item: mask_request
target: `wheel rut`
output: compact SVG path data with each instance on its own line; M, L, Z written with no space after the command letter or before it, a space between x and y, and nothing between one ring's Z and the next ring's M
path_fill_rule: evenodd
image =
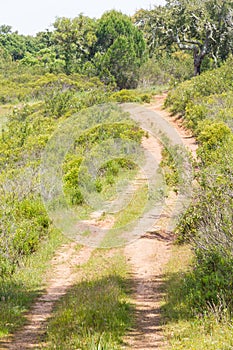
M154 349L160 350L167 349L168 345L164 337L163 330L163 320L161 312L161 307L165 299L165 287L164 289L165 277L164 272L171 255L171 249L174 238L173 233L168 229L177 203L177 196L174 191L170 191L165 201L160 217L150 231L143 233L141 238L133 243L125 247L124 251L128 261L131 266L131 276L133 283L133 300L135 307L135 325L124 340L126 344L125 349L149 350ZM162 107L167 94L160 95L162 96L157 96L154 102L149 107L145 108L127 105L126 110L131 113L135 120L146 129L153 127L154 119L156 120L156 127L163 129L169 135L169 139L175 143L181 142L192 155L195 159L197 146L195 139L185 130L177 117L173 117L166 111ZM162 146L153 138L149 138L149 141L142 146L154 154L155 159L160 162L162 158L161 156Z

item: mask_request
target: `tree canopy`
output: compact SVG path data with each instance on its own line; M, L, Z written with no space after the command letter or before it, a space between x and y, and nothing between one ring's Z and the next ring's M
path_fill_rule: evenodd
M119 88L131 88L137 86L139 68L145 59L146 45L142 34L133 24L129 17L114 10L104 14L98 22L97 31L96 33L97 37L95 48L95 55L92 60L95 66L97 62L100 63L97 70L104 76L112 76Z
M231 0L167 0L165 6L156 6L151 10L139 10L132 18L114 10L104 13L99 21L80 14L73 19L64 17L57 18L53 25L53 30L47 30L38 33L35 37L22 35L12 31L11 26L4 24L0 26L0 42L1 58L10 57L12 61L18 61L22 64L49 72L81 73L90 76L98 76L106 84L114 84L118 89L135 88L138 84L141 66L147 61L148 55L153 58L160 57L160 62L165 56L172 58L172 54L182 50L187 50L193 54L194 75L200 74L205 56L217 66L233 52L233 4Z
M82 64L90 58L91 51L94 44L96 40L96 36L95 32L96 24L95 20L81 14L73 19L65 18L66 17L59 18L55 21L54 26L55 29L52 35L52 41L55 46L59 59L64 59L65 63L65 67L66 73L70 73L73 71L77 70L77 66Z
M202 61L207 55L213 59L216 65L222 60L226 59L229 54L233 52L233 3L229 0L207 0L203 1L197 0L167 0L166 6L157 6L152 10L141 10L136 13L134 17L135 24L142 29L145 34L151 55L155 50L162 49L171 49L175 45L182 50L189 50L193 52L194 62L194 75L200 74Z

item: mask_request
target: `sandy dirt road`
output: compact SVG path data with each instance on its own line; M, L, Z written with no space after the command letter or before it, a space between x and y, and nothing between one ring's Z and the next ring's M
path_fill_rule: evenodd
M163 285L165 281L164 271L171 255L171 249L173 240L173 236L172 232L167 230L171 218L173 214L177 199L175 192L170 192L168 197L166 198L163 210L153 229L149 232L144 233L140 239L125 247L125 253L132 269L132 279L134 282L134 301L136 309L136 315L135 326L125 339L127 344L126 349L148 350L153 349L162 350L168 347L163 335L161 311L161 306L165 297ZM147 111L141 107L127 105L127 111L131 113L134 119L147 130L155 129L161 127L162 131L166 133L171 141L175 144L183 144L187 150L191 152L193 157L195 158L197 146L195 139L191 136L189 132L183 128L181 121L176 117L172 117L167 111L163 109L163 103L166 97L166 94L160 96L156 96L152 104L146 107ZM153 137L145 146L150 151L155 153L155 157L158 162L161 161L161 144L153 142ZM154 127L154 119L156 120Z
M128 261L131 266L134 289L133 299L136 306L136 315L135 326L125 339L129 349L147 350L154 349L166 349L167 344L164 339L161 325L162 321L160 309L164 296L164 291L162 287L164 282L164 269L170 257L173 235L167 229L177 198L172 191L166 199L164 207L154 229L149 232L142 232L141 238L126 246L124 251ZM56 302L64 295L77 279L76 266L84 264L88 261L94 248L84 247L79 250L76 249L77 243L73 242L62 247L56 254L52 262L51 277L48 281L45 292L36 302L26 317L27 321L25 326L5 342L0 343L0 349L18 350L38 348L39 338L45 332L46 322L51 315ZM150 106L144 107L128 104L124 108L132 113L133 119L139 122L144 129L149 130L155 124L165 128L170 138L173 138L175 143L182 142L194 155L197 147L195 141L175 117L170 117L168 113L162 109L162 104L166 95L156 96L155 100ZM143 140L143 147L152 153L157 162L161 162L161 145L154 136Z

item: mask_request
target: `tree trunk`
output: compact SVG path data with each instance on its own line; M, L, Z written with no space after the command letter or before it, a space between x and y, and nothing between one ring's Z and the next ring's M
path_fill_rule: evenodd
M194 76L200 75L201 73L201 63L200 62L198 63L194 62Z
M194 76L200 75L201 73L201 65L203 58L204 58L202 54L200 53L198 48L195 48L194 51Z

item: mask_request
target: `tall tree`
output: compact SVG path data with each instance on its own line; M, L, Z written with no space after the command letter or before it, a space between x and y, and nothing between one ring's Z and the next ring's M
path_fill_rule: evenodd
M227 57L229 53L233 53L233 2L230 0L167 0L166 6L159 6L150 11L139 11L134 18L136 24L145 32L150 50L152 52L159 47L170 48L174 43L182 50L190 50L193 52L194 66L194 74L197 75L201 73L201 65L204 58L208 55L213 58L216 64Z
M0 44L11 56L13 60L17 60L23 58L25 53L27 49L25 36L21 35L20 35L16 32L11 32L11 27L6 25L2 25L0 28Z
M95 56L93 60L94 63L98 68L100 76L105 76L104 72L108 75L110 74L115 80L116 83L119 88L131 88L136 87L138 79L139 67L144 62L145 58L146 45L142 34L133 24L130 18L118 11L112 10L104 14L98 22L97 33L96 31L97 41L94 50Z
M53 33L52 39L56 47L57 52L59 58L65 60L65 69L68 74L75 70L77 70L79 65L81 65L89 59L93 45L96 40L95 32L96 28L95 20L81 14L73 19L65 18L66 17L59 18L55 21L54 26L55 29Z

